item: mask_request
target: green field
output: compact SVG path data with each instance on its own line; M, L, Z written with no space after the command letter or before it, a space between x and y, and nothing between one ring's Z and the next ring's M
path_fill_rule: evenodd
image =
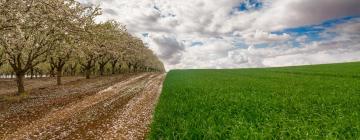
M169 72L166 78L161 96L154 115L154 120L151 126L151 131L148 138L153 139L360 139L360 62L351 63L305 66L277 68L241 69L221 70L174 70Z

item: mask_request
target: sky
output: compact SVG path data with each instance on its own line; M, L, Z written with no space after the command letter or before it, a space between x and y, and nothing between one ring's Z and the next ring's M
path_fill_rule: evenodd
M97 18L99 22L113 19L125 25L130 33L142 39L146 44L163 62L167 70L175 69L222 68L238 68L271 67L315 64L360 61L360 0L78 0L83 3L98 5L103 9L103 15Z

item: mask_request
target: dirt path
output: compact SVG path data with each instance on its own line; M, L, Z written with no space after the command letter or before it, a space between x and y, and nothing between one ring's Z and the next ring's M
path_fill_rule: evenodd
M145 85L145 90L140 94L139 94L130 101L123 110L118 110L115 114L116 118L111 121L110 125L110 129L106 133L106 135L102 138L107 139L141 139L145 137L149 130L148 128L150 124L152 119L152 115L156 102L158 99L161 92L164 75L160 75L156 77L155 76L153 81Z
M3 139L5 135L10 134L14 132L18 129L24 126L29 125L32 121L40 119L44 117L51 112L62 109L67 105L71 103L75 103L82 100L84 98L93 95L98 92L107 88L115 83L123 81L137 75L138 74L127 74L125 75L119 75L107 77L100 77L96 78L79 80L67 83L61 86L52 86L45 88L33 89L27 98L20 101L15 101L7 100L3 98L5 96L0 95L0 139Z
M153 110L160 93L162 83L164 78L164 74L141 74L132 76L114 84L92 95L87 96L80 100L72 102L56 110L50 111L42 117L26 125L21 126L17 130L7 134L2 138L7 139L143 139L148 130Z

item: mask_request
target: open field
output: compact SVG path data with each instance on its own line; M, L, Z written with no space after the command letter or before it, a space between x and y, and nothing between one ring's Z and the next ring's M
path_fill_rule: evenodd
M156 108L149 138L154 139L264 139L356 139L360 137L360 62L353 63L335 64L278 68L241 69L223 70L174 70L169 72L165 80L162 94Z
M113 76L98 77L91 79L82 79L66 81L63 85L59 86L53 85L47 85L47 87L33 88L22 100L8 100L10 95L6 94L0 95L0 139L143 139L147 133L155 104L160 94L163 80L165 75L161 73L140 73L136 74L128 74ZM28 80L28 86L41 85L44 79L35 79L30 82ZM4 88L2 85L0 91Z

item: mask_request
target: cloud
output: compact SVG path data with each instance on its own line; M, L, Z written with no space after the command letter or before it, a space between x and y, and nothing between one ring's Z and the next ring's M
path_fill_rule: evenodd
M360 18L358 18L347 22L343 24L340 24L336 26L333 28L328 29L321 35L326 36L330 36L335 34L335 37L333 37L333 40L342 41L358 41L356 42L360 43Z
M305 43L306 41L307 39L308 41L308 36L304 35L300 35L302 36L298 36L295 40L300 43Z
M278 35L279 34L274 34L266 32L259 30L254 31L256 32L249 33L242 35L242 37L248 45L249 44L259 44L266 43L281 42L289 40L291 37L290 35L285 33Z
M360 33L360 3L356 0L256 0L256 2L247 0L228 0L224 1L192 0L171 1L167 0L123 0L119 1L111 0L100 1L96 0L80 0L84 3L99 3L104 10L104 15L98 18L99 21L110 19L115 19L126 25L130 32L142 38L159 57L164 62L167 69L186 68L224 68L247 67L260 67L290 65L337 62L343 61L360 60L359 55ZM350 16L354 17L343 23L335 22L336 26L317 26L312 28L322 28L315 33L311 31L304 33L295 30L296 33L279 32L287 29L317 25L326 21ZM144 37L142 33L147 33L150 37Z
M160 59L164 61L165 64L170 65L174 65L180 63L180 59L184 50L184 45L183 43L178 41L175 36L163 35L150 35L150 40L149 42L151 46L151 49L157 54Z
M115 10L111 9L103 9L103 12L107 14L113 15L117 15L117 12Z
M208 49L212 46L205 46L193 48L186 48L187 53L184 53L183 60L177 65L169 66L172 68L228 68L251 67L263 67L284 66L327 63L342 62L353 61L360 60L360 45L349 43L345 44L342 42L315 42L302 47L296 48L289 46L281 46L262 48L258 48L251 46L248 48L237 48L224 42L222 43L223 49Z
M344 17L345 16L360 16L360 3L356 0L315 0L317 1L309 0L274 0L276 1L268 2L269 6L264 12L260 13L253 25L253 27L258 28L269 30L279 30L287 28L300 26L307 25L318 24L325 20Z

